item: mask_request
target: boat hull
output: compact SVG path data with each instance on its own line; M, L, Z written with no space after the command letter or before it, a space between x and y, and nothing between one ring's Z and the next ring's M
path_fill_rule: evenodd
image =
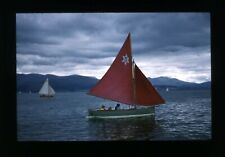
M149 116L154 117L155 113L154 107L147 107L149 108L133 109L129 109L113 110L90 110L89 109L87 118L95 118L108 119L121 118L125 118L140 117L144 117Z
M54 95L40 95L40 97L44 97L49 98L54 97Z

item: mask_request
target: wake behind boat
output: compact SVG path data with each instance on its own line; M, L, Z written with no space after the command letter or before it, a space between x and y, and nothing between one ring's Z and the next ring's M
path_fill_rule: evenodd
M132 109L106 110L100 110L88 109L88 118L124 118L137 117L150 116L154 117L155 112L154 107L155 105L164 104L165 102L163 98L159 94L148 79L145 76L137 66L132 58L131 47L131 38L129 33L127 38L119 52L117 56L108 70L98 83L88 92L88 94L106 99L117 102L123 103L123 104L135 106L136 107ZM137 108L136 106L143 106L143 108Z

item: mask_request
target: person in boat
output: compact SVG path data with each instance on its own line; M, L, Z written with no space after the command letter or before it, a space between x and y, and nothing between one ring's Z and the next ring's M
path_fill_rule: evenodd
M111 105L108 109L108 110L112 110L112 109Z
M103 104L99 110L105 110L105 106Z
M115 106L115 110L121 109L120 108L120 104L118 104Z

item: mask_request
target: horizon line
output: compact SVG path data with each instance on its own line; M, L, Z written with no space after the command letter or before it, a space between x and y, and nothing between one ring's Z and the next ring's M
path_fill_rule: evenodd
M20 73L16 72L16 74L23 74L27 75L31 74L46 75L51 75L61 77L72 76L76 75L79 76L88 77L97 78L95 79L101 80L101 77L100 79L95 76L82 75L78 74L64 75L59 75L48 73L49 74L37 73ZM164 76L160 76L156 77L146 77L152 79L163 77L171 79L176 79L180 81L191 83L197 83L198 84L207 82L211 82L211 79L207 81L197 82L191 82L179 79L174 77Z

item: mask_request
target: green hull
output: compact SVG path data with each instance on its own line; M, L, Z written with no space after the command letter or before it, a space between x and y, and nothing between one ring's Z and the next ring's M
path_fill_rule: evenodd
M138 117L142 117L149 116L154 117L155 112L154 107L147 107L149 108L133 109L129 109L113 110L105 110L101 111L97 110L98 111L94 110L90 110L88 111L89 113L87 117L88 118L125 118Z
M52 95L40 95L40 97L47 97L45 98L55 97Z

